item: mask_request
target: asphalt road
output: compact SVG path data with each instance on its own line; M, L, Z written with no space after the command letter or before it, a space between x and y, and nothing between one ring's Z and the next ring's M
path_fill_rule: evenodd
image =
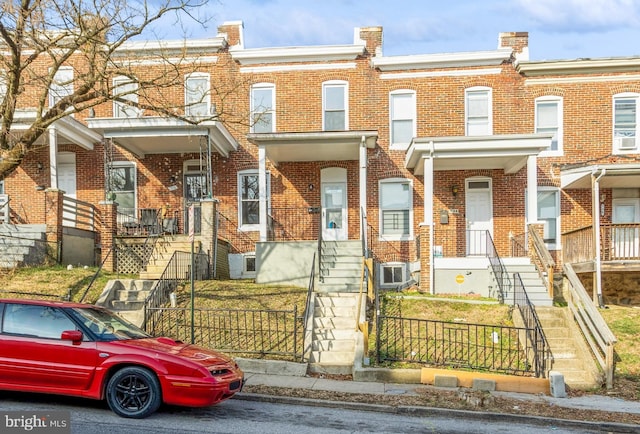
M164 407L157 413L144 420L123 419L113 414L104 403L68 398L1 392L0 397L0 411L40 411L45 410L68 411L71 415L71 433L81 434L220 433L264 434L271 433L285 434L366 433L452 433L510 433L518 432L535 433L592 433L603 432L596 427L581 426L571 427L554 425L553 421L519 421L509 417L493 420L482 420L477 414L467 417L463 414L455 415L436 412L432 414L420 412L413 415L388 413L383 407L362 406L367 409L326 407L322 405L300 405L296 403L277 403L248 400L235 398L209 408L195 409ZM32 433L47 433L33 429ZM0 420L0 434L4 427Z

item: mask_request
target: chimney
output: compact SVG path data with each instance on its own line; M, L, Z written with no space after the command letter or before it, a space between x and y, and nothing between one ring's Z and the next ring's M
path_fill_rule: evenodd
M498 48L511 48L517 60L528 60L529 58L528 42L529 36L528 32L501 32L499 35L499 41Z
M355 28L354 44L365 44L367 52L371 54L371 57L382 56L383 30L382 26L373 26L369 27Z
M244 25L242 21L229 21L224 23L218 27L218 36L224 36L229 46L233 47L244 48L244 35L243 33Z

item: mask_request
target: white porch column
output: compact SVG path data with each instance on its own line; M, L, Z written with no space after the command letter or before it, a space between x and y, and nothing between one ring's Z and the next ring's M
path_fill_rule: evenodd
M435 270L434 267L434 214L433 199L434 165L432 157L423 158L423 170L424 174L423 178L424 188L424 206L424 219L421 225L429 227L428 253L429 275L429 294L435 294L434 279ZM424 240L421 242L425 242L428 240Z
M359 192L360 214L360 223L366 225L367 209L367 149L364 136L363 135L359 150ZM361 236L366 233L366 227L361 227L360 230Z
M262 145L258 147L258 153L259 199L259 214L260 224L259 237L261 242L267 241L267 194L266 187L267 189L266 166L266 148Z
M57 137L57 132L55 127L49 127L48 131L49 139L49 153L50 175L50 188L54 189L58 189L58 169L57 154L58 150Z
M538 211L537 202L537 157L534 155L527 157L527 196L526 194L527 202L526 207L527 211L526 222L528 224L536 223ZM526 227L525 232L526 234Z

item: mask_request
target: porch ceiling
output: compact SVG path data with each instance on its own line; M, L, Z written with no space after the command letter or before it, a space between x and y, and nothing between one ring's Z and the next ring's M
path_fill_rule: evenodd
M179 119L151 116L136 118L90 118L86 120L90 128L100 133L107 139L113 139L119 144L140 157L150 154L183 153L199 152L203 140L211 138L212 150L226 157L239 146L237 141L221 123L216 121L207 121L197 124L192 124Z
M452 170L485 169L502 169L506 173L515 173L525 166L529 156L535 156L550 146L552 137L548 134L520 134L516 135L467 136L453 137L435 137L415 138L407 150L405 160L405 167L414 171L415 175L423 175L424 167L421 163L423 158L433 158L435 171Z
M377 131L340 131L335 132L287 133L252 133L247 136L249 141L258 146L264 146L267 158L275 164L283 162L358 160L360 145L374 149L378 135Z
M599 181L600 188L640 188L640 164L613 164L609 165L597 165L561 170L561 188L566 189L592 189L591 175L599 176L603 174Z

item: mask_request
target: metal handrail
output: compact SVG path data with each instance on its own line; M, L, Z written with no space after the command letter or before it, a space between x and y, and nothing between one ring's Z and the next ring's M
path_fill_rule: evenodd
M499 290L498 295L498 299L500 303L504 303L506 295L511 286L511 282L508 275L506 268L498 253L492 238L490 232L486 230L486 254L492 268Z
M308 286L304 311L302 316L303 322L303 343L304 349L302 352L302 363L307 359L307 354L310 354L311 337L310 335L308 341L306 336L311 334L313 326L313 306L312 308L313 295L315 288L316 262L316 252L314 252ZM305 343L308 342L308 347Z
M93 284L97 279L104 266L104 265L114 249L113 245L108 250L107 254L103 260L94 274L85 291L80 299L79 303L83 303L87 295Z

